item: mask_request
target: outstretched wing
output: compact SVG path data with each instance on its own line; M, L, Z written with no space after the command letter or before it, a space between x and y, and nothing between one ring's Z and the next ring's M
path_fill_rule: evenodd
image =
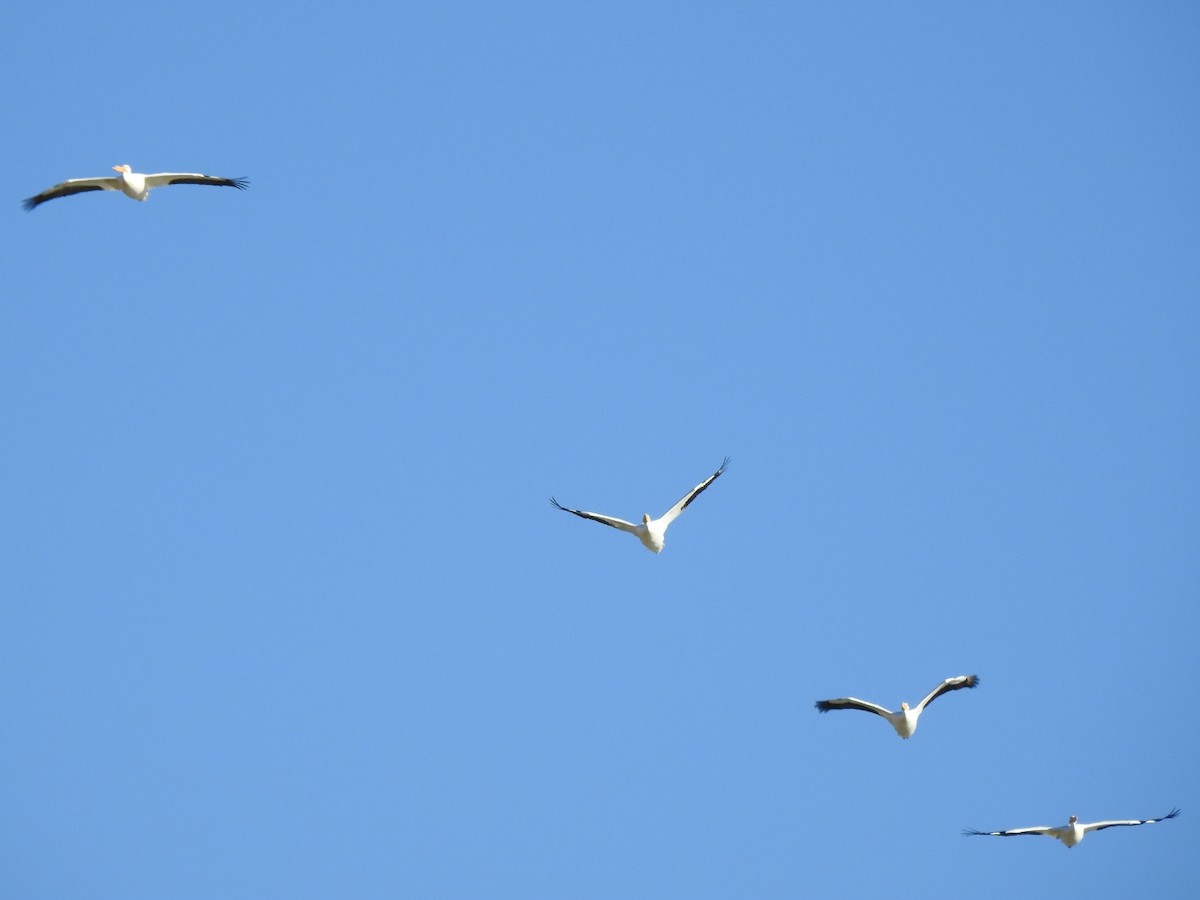
M49 200L84 192L103 190L119 190L118 179L113 177L99 177L67 180L23 201L24 208L28 211Z
M1180 809L1174 808L1167 815L1157 818L1142 820L1122 820L1106 821L1087 824L1083 826L1085 832L1096 831L1111 827L1120 826L1134 826L1155 823L1176 817L1181 813Z
M976 687L979 682L978 675L964 675L945 679L918 704L914 711L919 712L936 698L951 691Z
M665 513L660 520L664 528L669 524L701 493L706 489L723 473L730 462L730 458L726 457L717 471L690 491Z
M814 704L818 710L823 713L833 710L841 710L850 709L870 712L886 718L894 714L890 710L875 704L855 698L851 697L818 701Z
M245 178L224 178L196 173L156 173L145 175L145 181L147 188L155 188L175 184L195 184L234 187L244 191L249 183Z
M555 498L551 497L550 501L557 508L583 518L588 519L631 533L637 534L637 526L631 523L621 519L600 514L568 508L561 505Z
M1050 826L1038 826L1029 828L1013 829L1002 831L989 832L972 829L964 829L963 834L967 836L974 835L1001 836L1034 835L1047 835L1054 836L1054 832L1058 829Z

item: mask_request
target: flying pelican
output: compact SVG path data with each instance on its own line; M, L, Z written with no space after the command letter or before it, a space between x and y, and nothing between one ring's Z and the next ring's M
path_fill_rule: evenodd
M976 687L979 682L978 675L963 675L945 679L912 709L906 702L901 704L900 712L893 712L880 706L853 697L819 701L814 705L822 714L831 710L855 709L874 713L888 720L901 738L907 739L915 733L919 717L926 706L939 696L950 691Z
M643 515L642 522L636 525L621 519L600 514L564 507L551 496L551 503L558 509L572 513L583 518L593 520L635 535L648 550L657 553L662 551L665 541L665 533L668 527L687 506L725 471L730 459L726 457L717 471L690 491L658 519L652 519L648 513Z
M234 187L240 190L246 190L249 181L243 178L229 179L195 173L167 173L145 174L131 172L130 165L118 165L111 168L120 174L110 177L85 178L66 180L22 202L26 210L31 210L42 203L61 197L83 192L103 190L120 191L134 200L145 201L151 189L174 184L196 184Z
M1005 836L1026 835L1046 835L1061 841L1067 848L1071 848L1082 841L1086 833L1116 826L1134 826L1155 823L1176 817L1181 813L1178 808L1174 808L1166 815L1157 819L1135 820L1120 820L1104 821L1087 824L1079 822L1077 816L1071 814L1066 825L1057 827L1043 826L987 832L964 828L963 834L968 836L973 835Z

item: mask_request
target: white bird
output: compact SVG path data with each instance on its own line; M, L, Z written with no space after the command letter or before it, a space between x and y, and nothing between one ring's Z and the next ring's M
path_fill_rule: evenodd
M120 191L134 200L145 201L151 189L174 184L195 184L233 187L244 191L249 183L245 178L228 179L196 173L166 173L144 174L132 172L129 165L112 166L119 175L108 177L86 178L66 180L22 202L26 210L31 210L42 203L58 198L84 192L101 190Z
M689 504L724 472L730 460L727 456L718 470L690 491L658 519L652 519L648 513L643 515L641 524L634 524L621 519L596 513L564 507L551 496L551 502L556 508L621 530L635 535L647 549L657 553L662 551L665 541L665 533L668 527Z
M939 696L950 691L976 687L979 682L978 675L963 675L945 679L912 709L906 702L901 704L900 711L894 712L875 704L852 697L818 701L815 706L822 714L831 710L854 709L874 713L888 720L901 738L907 739L915 733L919 717L926 706Z
M1135 826L1155 823L1176 817L1180 814L1180 810L1176 808L1164 816L1156 819L1136 820L1116 820L1091 823L1080 823L1075 815L1070 816L1066 825L1053 827L1049 826L1041 826L992 832L986 832L973 829L964 829L963 835L1013 836L1020 835L1046 835L1063 842L1066 847L1071 848L1082 841L1086 833L1116 826Z

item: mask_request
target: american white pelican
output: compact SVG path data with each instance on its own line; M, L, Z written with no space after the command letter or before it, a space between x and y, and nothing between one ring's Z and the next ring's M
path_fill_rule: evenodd
M725 471L730 459L726 457L718 470L690 491L658 519L652 519L648 513L643 515L642 523L636 525L621 519L600 514L568 508L561 505L552 496L551 503L558 509L572 513L583 518L593 520L635 535L648 550L658 553L663 549L665 541L665 533L668 527L687 506Z
M814 705L822 714L831 710L855 709L874 713L888 720L901 738L907 739L915 733L919 717L926 706L939 696L950 691L976 687L979 682L978 675L963 675L945 679L912 709L906 702L901 704L900 711L894 712L872 703L851 697L819 701Z
M234 187L240 190L246 190L249 181L243 178L229 179L195 173L167 173L145 174L131 172L130 165L119 165L112 168L120 174L110 177L85 178L66 180L22 202L26 210L31 210L42 203L61 197L83 192L103 190L120 191L130 198L145 202L151 189L174 184L196 184Z
M1080 823L1075 815L1070 816L1066 825L1053 827L1049 826L1042 826L991 832L980 831L973 829L964 829L963 835L1013 836L1018 835L1046 835L1063 842L1066 847L1071 848L1082 841L1086 833L1116 826L1134 826L1155 823L1176 817L1181 813L1176 807L1163 817L1143 820L1120 820L1104 821L1086 824Z

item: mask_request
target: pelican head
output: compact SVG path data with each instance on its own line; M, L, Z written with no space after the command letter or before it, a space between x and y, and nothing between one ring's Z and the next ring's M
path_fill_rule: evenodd
M120 165L116 165L112 167L114 171L129 173L131 172L131 167L127 164Z
M1075 815L1070 815L1068 822L1072 826L1078 823L1078 817Z
M651 520L649 513L644 513L642 520L643 524L649 524Z
M909 704L906 702L902 702L900 705L902 711L907 712L910 710Z

